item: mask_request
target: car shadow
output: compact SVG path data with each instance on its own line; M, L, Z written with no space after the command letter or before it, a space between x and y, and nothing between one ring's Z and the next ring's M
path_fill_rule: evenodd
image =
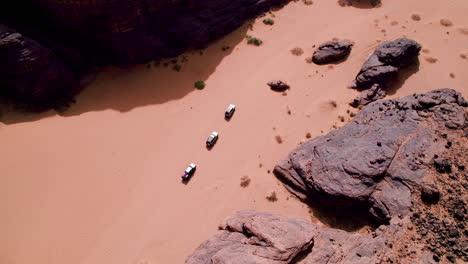
M113 67L107 67L101 70L94 80L75 97L76 102L63 112L59 113L53 110L41 113L32 113L16 108L13 102L2 104L0 111L3 115L0 122L6 125L25 122L30 122L57 115L65 117L78 116L90 112L112 110L124 113L139 107L164 103L182 98L188 94L195 91L194 85L195 81L206 81L225 57L230 55L238 44L244 40L248 30L250 21L246 21L241 27L209 45L205 50L191 50L179 56L176 63L173 58L162 60L158 65L155 61L144 65L136 65L125 69ZM182 66L177 72L176 64ZM230 49L224 49L227 45Z

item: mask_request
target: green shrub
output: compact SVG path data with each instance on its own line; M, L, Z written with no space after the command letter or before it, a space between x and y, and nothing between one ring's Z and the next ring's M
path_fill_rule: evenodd
M264 24L269 25L273 25L275 23L273 19L269 18L265 19L263 21Z
M205 88L205 84L204 81L196 81L194 84L195 88L196 88L200 90Z
M248 45L249 44L259 46L263 43L263 41L257 38L247 35L246 37Z

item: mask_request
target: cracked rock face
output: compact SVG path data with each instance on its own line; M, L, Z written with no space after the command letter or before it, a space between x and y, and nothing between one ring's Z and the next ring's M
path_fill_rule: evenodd
M255 264L253 263L277 264L290 263L301 253L306 251L313 244L313 238L318 234L318 227L310 222L303 219L280 216L269 213L263 213L252 211L240 211L233 216L226 219L224 223L220 226L221 231L219 231L208 240L199 246L195 251L186 261L187 264L230 263Z
M350 54L353 44L350 40L333 40L327 42L320 45L316 51L315 50L312 57L312 61L317 64L326 64L336 62L344 59Z
M439 138L438 134L461 135L466 124L465 109L467 104L461 94L451 89L441 89L419 95L415 94L398 100L381 100L364 107L349 124L324 136L317 137L293 150L286 158L278 163L274 170L275 175L283 182L288 190L303 200L318 199L325 203L344 207L351 205L361 208L367 208L372 218L382 223L386 223L393 217L406 214L412 205L412 194L420 190L422 181L430 164L433 164L434 155L443 151L447 142Z

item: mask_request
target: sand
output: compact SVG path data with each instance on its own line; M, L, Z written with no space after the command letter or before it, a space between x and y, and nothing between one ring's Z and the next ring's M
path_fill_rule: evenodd
M262 24L263 17L256 20L251 31L247 25L213 44L201 54L189 52L180 72L173 71L170 67L147 68L144 64L127 70L108 68L98 75L96 80L76 98L78 102L61 116L52 111L41 114L4 113L0 125L1 164L0 203L1 217L0 234L0 263L52 263L87 264L103 263L124 264L181 263L203 241L213 234L222 219L240 209L253 209L316 220L307 207L289 195L270 172L275 163L307 137L315 137L349 121L348 102L358 94L347 87L367 57L380 42L404 36L418 40L428 52L421 55L420 64L406 80L398 83L399 89L391 91L390 99L446 87L457 89L468 98L468 76L465 72L467 68L468 37L459 29L468 27L467 0L455 0L442 4L437 0L384 0L381 8L341 7L335 1L315 0L311 6L296 1L275 12L274 26ZM349 39L355 42L351 55L345 62L329 67L306 63L316 46L335 37ZM286 96L272 91L265 83L274 79L280 79L292 85ZM191 161L199 166L192 180L186 186L180 182L180 175ZM205 140L212 131L219 131L219 140L211 151L205 149ZM230 103L237 104L237 111L229 122L223 119L224 110ZM260 47L246 44L246 34L264 40ZM196 90L192 84L200 79L206 82L204 90ZM297 47L304 49L304 54L296 56L289 51ZM454 26L445 27L440 24L440 19L450 19ZM245 187L239 186L244 175L252 181ZM265 198L274 191L278 200L273 202ZM434 63L423 60L425 56L437 59ZM422 20L415 21L410 17L417 13ZM282 138L282 145L275 141L277 134ZM345 122L339 121L338 116L345 116Z

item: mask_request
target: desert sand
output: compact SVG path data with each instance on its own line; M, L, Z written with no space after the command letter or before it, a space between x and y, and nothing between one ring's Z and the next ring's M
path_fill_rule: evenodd
M262 24L263 17L255 20L251 30L248 24L209 46L202 55L197 51L189 52L180 72L162 66L148 68L142 65L127 69L108 68L99 74L94 82L77 96L77 103L61 115L51 111L41 114L3 113L0 124L1 163L0 204L2 223L0 227L0 263L76 263L85 264L104 263L123 264L182 263L191 252L214 232L222 219L238 210L253 209L309 219L319 222L306 205L291 197L270 172L276 163L303 140L326 133L350 120L348 103L359 93L347 87L367 57L380 42L405 36L419 42L423 47L419 66L398 83L388 98L396 98L446 87L455 89L468 97L468 32L467 1L407 0L384 1L380 8L354 7L340 7L335 1L315 0L312 5L305 5L302 1L292 2L283 8L273 11L274 26ZM331 66L306 63L316 46L335 37L350 39L356 43L347 61ZM286 95L271 91L265 83L278 78L292 85ZM191 161L199 166L192 180L186 185L181 183L180 176ZM211 152L205 148L205 140L212 131L218 131L221 136ZM237 104L237 111L229 122L224 120L224 110L230 103ZM260 47L246 44L246 34L264 40ZM206 82L205 90L196 90L192 84L200 79ZM244 175L252 180L247 187L239 186ZM293 55L290 50L298 47L305 51L301 56ZM274 203L265 198L274 191L279 199ZM450 20L451 25L441 23L442 19ZM221 49L226 45L230 47L226 52ZM343 123L338 116L345 117ZM281 137L281 144L275 139Z

